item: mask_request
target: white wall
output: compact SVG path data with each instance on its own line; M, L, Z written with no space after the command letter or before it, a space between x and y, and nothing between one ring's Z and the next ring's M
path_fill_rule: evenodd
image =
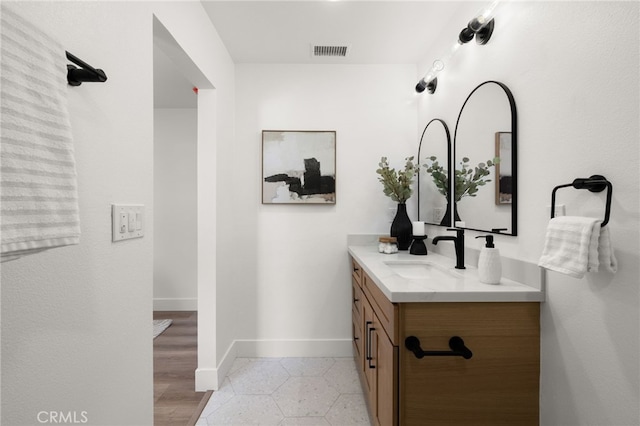
M547 300L542 306L541 331L541 424L570 426L587 425L630 425L640 423L639 402L640 306L638 280L640 275L639 182L639 10L637 2L502 2L498 8L493 38L483 47L472 42L462 47L439 79L437 93L421 95L419 126L436 117L445 119L453 133L458 112L468 93L484 80L498 80L508 85L514 94L518 110L519 136L519 188L520 200L518 237L496 237L496 245L505 256L536 263L542 251L552 188L557 185L571 182L574 178L603 173L614 186L610 227L620 267L617 274L602 272L577 280L552 272L548 273ZM566 189L561 193L569 215L602 216L604 195ZM471 16L461 15L457 26L434 43L432 52L425 57L416 81L438 54L453 43L460 29ZM467 237L468 246L480 248L480 243Z
M36 424L38 411L86 411L88 420L96 424L144 424L152 418L152 373L150 332L153 233L148 231L144 238L117 243L111 243L111 202L145 204L147 230L153 229L152 200L152 80L139 81L128 74L132 68L151 73L151 41L150 12L148 8L93 4L20 3L17 10L60 40L66 49L95 66L104 69L109 79L105 84L85 84L68 90L78 175L81 229L81 244L18 260L2 266L3 424L26 425ZM113 49L114 45L128 45L128 49ZM113 31L115 24L125 31Z
M197 133L197 109L179 108L180 109L156 108L154 113L154 240L153 309L161 311L184 310L197 310L197 208L196 155Z
M198 147L198 180L214 185L198 187L199 217L214 218L214 223L201 228L199 246L199 371L215 376L218 363L236 340L249 340L244 349L303 351L319 342L339 351L349 342L349 280L345 236L351 233L388 232L387 208L394 206L383 194L374 169L383 154L400 166L404 157L416 152L418 131L436 115L452 126L467 93L485 79L500 79L514 91L520 118L520 235L516 238L495 238L504 255L535 263L541 251L551 189L576 177L601 172L615 184L610 226L621 269L615 276L600 272L580 281L549 273L548 298L542 309L542 425L638 424L639 293L638 106L638 5L634 3L502 3L494 37L487 46L466 45L441 77L436 95L421 94L419 108L412 90L418 75L414 66L333 66L239 65L236 74L229 56L198 2L128 3L122 2L19 3L26 16L59 38L68 50L107 71L109 82L69 88L80 188L82 243L2 266L2 423L32 425L38 410L87 410L91 424L152 424L151 330L152 266L153 240L152 81L130 76L152 76L152 12L159 18L215 87L201 92L197 102L216 111L197 122L210 144ZM260 204L260 130L265 129L335 129L337 133L338 189L336 206L273 206ZM147 205L147 234L144 239L115 244L110 243L109 203L138 202ZM566 203L572 214L599 214L598 196L583 194ZM451 44L469 15L433 46L434 55ZM275 347L255 342L267 339L276 341Z
M210 144L229 143L233 134L233 64L199 2L19 2L17 8L37 25L60 40L66 49L93 65L104 69L109 79L105 84L85 84L76 88L68 88L79 183L80 215L82 231L81 244L22 259L2 266L2 425L34 425L38 411L86 411L90 425L148 425L153 423L152 351L153 201L153 152L152 19L154 12L216 88L216 107L208 122L217 122L217 127L207 140ZM112 202L141 203L146 207L146 236L141 239L112 243L110 232L110 206ZM215 277L215 271L207 282L207 303L213 320L201 327L210 335L215 334ZM212 355L200 361L205 365L215 365L215 345L208 341L202 348ZM215 224L215 202L206 205ZM202 256L216 255L214 250L202 250ZM215 185L216 166L209 169L215 178L208 181ZM205 187L201 190L215 193L215 188Z
M235 195L232 200L238 219L235 230L241 250L232 265L222 266L233 269L238 300L235 339L248 340L238 350L281 356L320 355L321 349L327 353L350 353L350 287L346 235L350 233L389 232L387 209L396 205L383 194L375 172L381 156L388 156L394 166L403 166L405 157L417 152L415 96L413 92L415 65L353 66L339 65L264 65L240 64L236 67L236 142L234 146L233 169L228 181ZM261 132L267 130L337 130L337 203L333 205L261 205Z

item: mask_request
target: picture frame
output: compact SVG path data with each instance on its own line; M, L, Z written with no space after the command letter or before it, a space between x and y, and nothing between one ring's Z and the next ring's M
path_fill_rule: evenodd
M323 131L303 130L262 130L262 204L336 204L336 131L328 130Z
M501 159L495 166L496 179L495 180L495 205L511 204L513 195L512 174L512 136L511 132L495 132L495 156Z

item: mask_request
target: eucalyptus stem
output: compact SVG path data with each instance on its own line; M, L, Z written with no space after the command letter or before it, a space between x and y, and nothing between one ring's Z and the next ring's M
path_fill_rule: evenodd
M487 182L491 182L489 169L500 163L500 157L494 157L485 163L481 162L476 166L472 168L469 164L470 161L468 157L463 157L460 163L460 168L455 170L454 179L455 201L457 202L466 196L475 197L481 186L485 186ZM448 199L449 191L449 186L447 169L439 163L436 156L432 156L428 158L432 163L423 165L427 172L431 174L434 183L439 193Z
M401 203L405 203L411 196L413 192L411 186L417 169L413 162L414 156L406 158L404 170L397 171L393 168L390 168L387 157L382 157L376 173L380 175L378 179L383 185L383 193L394 201Z

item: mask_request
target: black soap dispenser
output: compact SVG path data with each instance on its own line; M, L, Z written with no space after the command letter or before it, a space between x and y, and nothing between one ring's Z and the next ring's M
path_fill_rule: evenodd
M481 249L478 262L478 273L480 282L488 284L500 284L502 272L501 259L499 249L495 248L492 235L482 235L475 238L486 238L486 245Z

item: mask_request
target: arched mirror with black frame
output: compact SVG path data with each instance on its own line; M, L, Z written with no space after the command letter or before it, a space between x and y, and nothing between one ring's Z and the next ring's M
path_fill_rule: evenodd
M418 220L433 225L451 226L451 221L449 193L448 188L451 181L450 167L452 147L449 128L443 120L435 118L428 122L422 133L418 149L419 175L417 181L418 207Z
M485 81L476 87L468 96L459 113L454 133L455 201L456 226L467 229L516 236L517 232L517 143L518 139L517 126L517 112L513 94L505 84L497 81Z

